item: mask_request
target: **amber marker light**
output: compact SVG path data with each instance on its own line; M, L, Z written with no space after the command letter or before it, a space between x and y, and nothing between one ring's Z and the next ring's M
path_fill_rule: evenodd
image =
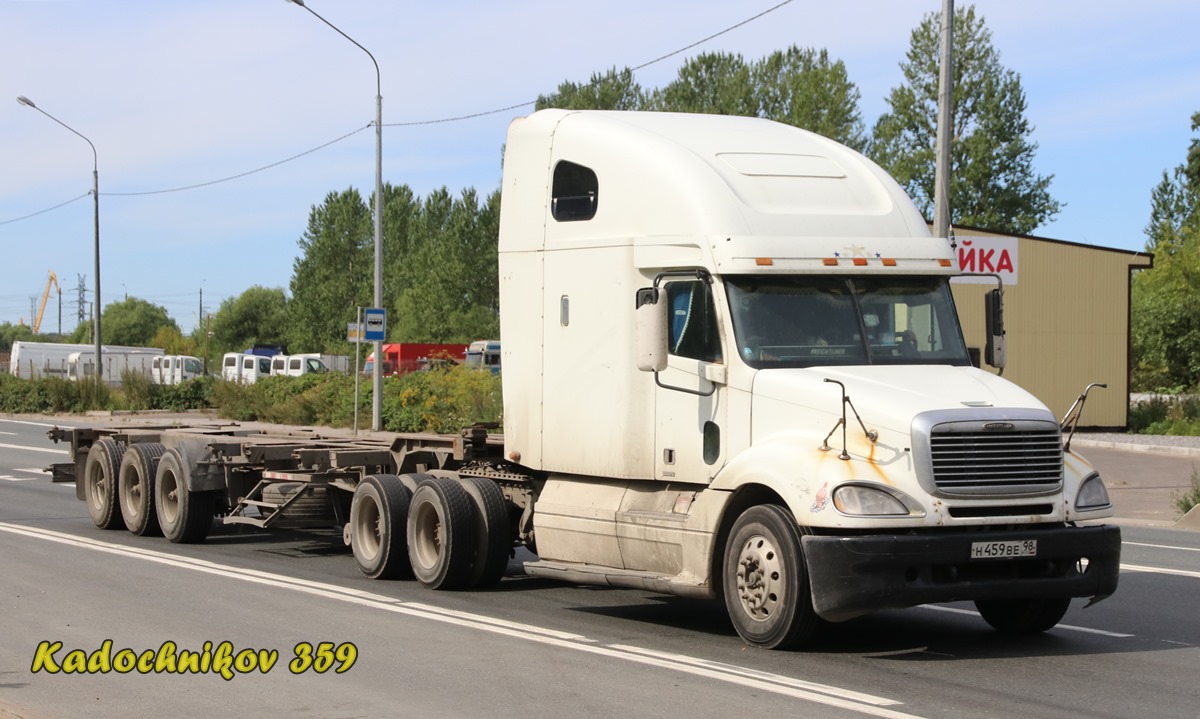
M755 261L757 266L773 266L774 262L772 258L758 257Z
M839 261L835 258L823 258L822 262L824 266L837 266Z

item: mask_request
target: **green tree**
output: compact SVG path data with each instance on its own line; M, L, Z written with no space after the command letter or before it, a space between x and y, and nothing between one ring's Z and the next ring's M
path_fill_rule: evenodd
M858 106L861 95L856 85L849 80L845 65L841 60L831 61L826 50L803 49L793 46L784 51L777 51L752 65L751 76L759 116L812 131L859 150L866 147L866 133Z
M300 253L294 261L290 286L292 299L288 306L288 343L299 351L323 351L340 338L344 343L347 323L354 320L359 306L370 307L373 296L374 258L373 244L374 234L372 213L356 189L351 188L339 193L328 193L323 204L312 208L307 229L299 241ZM403 241L393 233L385 233L385 241L394 245ZM385 216L392 212L386 202L388 197L385 193Z
M415 223L413 241L389 330L390 339L402 342L465 342L498 336L498 275L497 256L499 213L499 193L493 193L481 206L473 189L464 190L458 198L453 198L445 187L430 194L422 205L419 220Z
M112 303L106 306L101 317L102 341L107 345L140 346L148 346L160 329L166 327L173 328L178 333L178 327L165 308L136 297L129 297L121 301Z
M13 342L18 341L31 341L36 340L31 328L23 324L14 325L8 322L5 322L0 325L0 352L10 352Z
M229 298L223 301L211 319L211 328L214 353L241 350L256 344L287 344L288 303L283 289L253 286L238 296Z
M1150 219L1145 229L1147 250L1154 254L1154 267L1135 274L1131 294L1131 342L1136 362L1133 371L1133 386L1140 390L1200 387L1200 303L1194 301L1200 289L1200 184L1190 170L1200 154L1200 141L1192 139L1185 162L1169 173L1164 172L1161 182L1152 190ZM1192 131L1200 130L1200 112L1192 116Z
M646 109L662 111L752 116L758 114L758 103L752 83L751 68L740 54L722 53L704 53L686 61L679 71L677 78L666 86L651 93Z
M1048 189L1053 176L1038 176L1032 168L1037 145L1029 139L1034 129L1026 118L1026 99L1017 73L1003 67L982 16L977 16L973 6L956 9L953 41L953 130L950 192L951 222L1022 234L1031 232L1059 212L1062 205L1051 197ZM905 188L927 218L932 216L934 205L935 150L940 48L940 12L927 14L912 34L906 61L900 64L906 81L892 90L887 100L891 109L876 121L869 154Z
M593 74L590 81L582 85L567 81L561 82L556 93L549 95L539 95L535 108L539 110L551 107L572 110L640 110L646 105L647 98L639 84L634 81L632 71L627 67L619 71L615 67L602 74L598 73Z

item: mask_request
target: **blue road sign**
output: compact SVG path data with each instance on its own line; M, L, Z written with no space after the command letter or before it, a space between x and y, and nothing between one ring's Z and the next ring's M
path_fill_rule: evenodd
M364 328L363 339L368 342L381 341L385 341L386 325L386 313L384 309L380 308L366 308L364 311L365 326Z

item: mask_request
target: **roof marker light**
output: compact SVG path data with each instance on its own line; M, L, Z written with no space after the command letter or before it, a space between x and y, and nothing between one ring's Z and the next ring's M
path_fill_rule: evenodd
M823 258L822 262L824 266L838 266L838 258Z
M765 257L756 258L755 262L757 266L773 266L774 262L773 258Z

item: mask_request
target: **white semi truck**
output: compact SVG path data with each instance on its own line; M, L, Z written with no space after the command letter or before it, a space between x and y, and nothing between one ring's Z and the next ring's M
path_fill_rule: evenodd
M973 600L986 622L1006 633L1040 632L1057 624L1074 598L1104 599L1117 589L1120 529L1091 521L1111 516L1111 503L1098 472L1070 448L1058 420L1030 393L970 363L948 283L957 270L947 239L930 237L926 224L899 186L870 160L835 142L795 128L753 118L545 110L511 123L505 152L499 254L504 435L477 426L455 436L378 434L354 440L316 433L270 434L233 426L51 430L52 438L71 441L75 463L54 467L57 480L78 475L77 490L99 526L163 532L173 541L200 541L218 513L225 522L263 526L338 525L367 577L413 576L425 586L443 589L485 586L498 582L516 545L534 551L528 574L705 598L723 598L733 625L746 643L771 648L801 644L821 621L843 621L875 610L961 600ZM991 363L1004 365L999 304L993 306Z

